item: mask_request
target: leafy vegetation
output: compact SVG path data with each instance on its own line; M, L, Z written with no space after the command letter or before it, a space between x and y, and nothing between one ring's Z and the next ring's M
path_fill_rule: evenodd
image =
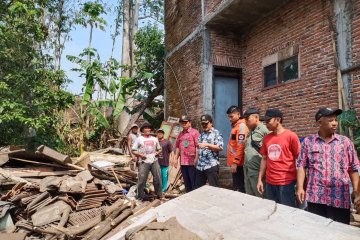
M55 130L57 116L70 105L74 103L74 97L61 88L69 82L63 70L53 70L53 59L42 49L48 37L48 32L44 21L38 21L44 18L44 11L47 7L48 1L32 0L26 0L18 1L0 1L0 94L1 98L0 105L0 145L16 144L17 145L34 145L38 142L52 146L58 146L60 143Z
M139 30L136 37L136 43L137 49L135 53L136 68L135 69L137 74L133 77L120 77L120 70L124 68L117 60L111 59L104 63L101 62L100 57L95 49L84 49L83 53L78 56L66 56L69 60L77 64L79 67L72 70L79 72L80 76L86 79L84 94L78 109L72 109L76 116L76 124L72 127L67 123L61 128L68 129L63 132L64 140L79 147L79 152L99 148L111 138L118 136L116 121L123 110L129 111L132 114L139 112L144 103L155 89L163 85L163 57L164 53L163 40L163 33L154 25L147 25ZM163 103L162 98L152 100L143 116L158 127L160 123L157 116L157 112L162 109ZM94 100L92 97L98 84L108 97L108 99ZM125 98L129 95L135 96L137 102L136 107L132 110L128 109L125 104ZM89 51L92 59L89 63L85 58Z
M102 61L98 52L93 48L92 43L95 28L104 30L108 23L103 19L109 9L99 1L65 0L5 0L0 2L0 133L0 145L25 145L29 147L35 147L42 143L68 154L76 155L85 150L92 150L106 146L107 140L121 136L118 129L120 116L123 112L131 113L131 121L135 121L141 116L156 125L160 125L163 105L163 58L164 54L163 33L158 27L163 17L163 1L136 0L132 1L126 0L118 1L116 9L115 32L110 36L113 40L112 52L108 61ZM65 91L65 87L70 81L61 67L62 54L66 43L70 39L69 35L76 24L89 29L88 45L79 56L67 56L67 59L77 65L74 69L84 81L83 93L77 97ZM120 36L121 27L128 30L129 36L122 35L124 45L124 39L129 39L128 49L123 47L123 55L130 56L130 62L114 59L113 54L115 48L116 38ZM130 20L125 18L125 5L131 12ZM146 19L155 24L143 24ZM142 21L142 26L138 29L138 21ZM131 97L132 105L127 105ZM122 74L131 71L130 75Z
M353 141L358 154L360 157L360 122L358 118L357 117L355 109L350 109L352 110L345 111L338 117L339 123L340 121L340 126L342 129L344 131L353 138Z

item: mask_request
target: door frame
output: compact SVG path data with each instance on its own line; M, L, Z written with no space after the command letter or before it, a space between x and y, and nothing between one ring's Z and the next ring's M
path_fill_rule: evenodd
M243 84L242 77L242 69L240 68L229 67L219 66L213 66L213 84L212 90L213 88L212 97L213 101L212 105L212 109L213 115L214 117L215 111L215 78L218 77L229 77L238 79L238 92L239 96L238 101L238 106L240 109L242 113L243 109L243 99L242 101L243 95L243 89L242 82Z

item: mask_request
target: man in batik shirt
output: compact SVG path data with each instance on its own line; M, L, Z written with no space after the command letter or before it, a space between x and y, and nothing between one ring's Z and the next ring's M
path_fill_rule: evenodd
M208 180L209 186L219 187L219 180L218 182L219 175L219 153L223 148L223 139L219 131L213 127L213 118L209 115L206 114L201 116L201 123L203 130L200 135L198 141L198 161L196 165L195 189L205 185Z
M318 133L306 137L302 143L301 153L297 161L297 189L296 193L298 201L301 203L306 200L308 204L308 211L331 219L338 222L350 224L350 201L351 197L350 190L350 180L353 187L353 191L357 192L359 177L358 173L359 163L354 146L350 139L344 136L335 133L338 126L337 116L341 114L342 110L333 110L329 108L322 108L316 114L315 119L319 127ZM308 178L305 192L304 188L305 169L308 169Z

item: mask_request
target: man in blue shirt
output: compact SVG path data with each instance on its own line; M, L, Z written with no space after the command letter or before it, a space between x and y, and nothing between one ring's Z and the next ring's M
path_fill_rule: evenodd
M220 185L218 180L219 176L219 153L223 148L223 138L218 130L213 127L213 118L209 115L206 114L201 116L201 123L203 130L199 137L198 144L198 161L196 165L196 173L195 188L198 188L206 184L206 180L210 184L208 185L217 187Z

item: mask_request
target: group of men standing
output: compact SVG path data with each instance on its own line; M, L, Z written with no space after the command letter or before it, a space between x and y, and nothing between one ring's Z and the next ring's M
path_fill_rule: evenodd
M339 109L321 108L315 115L315 120L319 128L318 132L303 139L302 144L295 132L283 127L283 113L277 109L268 109L262 119L258 109L252 108L242 113L238 106L230 106L226 113L231 123L232 127L227 148L227 163L231 170L234 190L252 195L269 199L281 204L296 207L296 203L303 204L305 200L310 212L348 224L350 220L350 214L351 198L358 192L359 178L358 170L360 166L354 146L350 139L335 132L338 127L337 116L343 112ZM182 116L179 121L183 129L176 141L176 148L173 158L174 162L179 160L186 191L189 192L206 184L219 187L219 155L224 146L222 134L213 125L213 118L205 113L200 119L202 129L201 134L191 126L191 119L187 116ZM161 185L166 187L162 189L166 191L167 181L167 167L169 163L169 155L165 161L163 156L172 153L171 143L164 143L160 147L162 130L158 130L158 139L148 137L151 127L141 126L143 136L136 139L132 147L134 159L140 159L139 172L138 197L143 198L143 191L149 171L154 175L154 185L157 195L161 197ZM159 156L160 165L155 159ZM349 194L352 185L353 195Z

